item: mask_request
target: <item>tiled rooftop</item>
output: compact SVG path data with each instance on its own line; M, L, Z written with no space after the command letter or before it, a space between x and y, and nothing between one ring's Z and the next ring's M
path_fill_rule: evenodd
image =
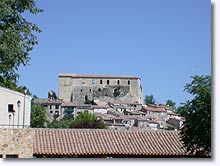
M161 156L184 156L186 155L185 151L182 147L183 145L177 132L173 131L123 131L99 129L34 129L35 134L34 145L34 155L57 155L55 156L64 155L75 155L80 156L91 155L95 156L102 155L143 156Z
M149 106L145 107L142 108L147 111L158 112L167 112L164 108L160 108Z

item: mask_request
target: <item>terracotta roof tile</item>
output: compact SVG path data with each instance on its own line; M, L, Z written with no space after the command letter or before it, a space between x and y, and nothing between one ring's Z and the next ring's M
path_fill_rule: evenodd
M156 107L146 106L148 107L143 107L143 109L147 111L158 112L168 112L163 108Z
M37 155L126 155L163 156L185 156L186 154L185 150L182 147L183 145L177 132L171 131L117 131L113 130L95 129L34 129L35 133L34 148L34 154Z

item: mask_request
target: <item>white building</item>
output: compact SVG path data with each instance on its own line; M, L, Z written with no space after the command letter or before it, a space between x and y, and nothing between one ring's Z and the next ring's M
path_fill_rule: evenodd
M0 127L11 128L16 128L29 127L30 125L31 102L32 97L16 91L6 88L0 86L0 115L1 113L0 120Z

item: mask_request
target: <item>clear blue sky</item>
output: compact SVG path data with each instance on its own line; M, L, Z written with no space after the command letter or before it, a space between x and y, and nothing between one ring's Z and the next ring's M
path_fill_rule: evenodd
M46 0L37 0L37 6L45 10L44 12L35 16L26 16L30 21L39 25L43 32L37 35L39 43L30 54L31 60L28 67L20 67L19 72L20 76L19 85L26 85L36 96L46 99L48 90L58 91L58 73L62 72L86 74L132 75L141 77L144 95L148 95L153 94L157 102L165 103L168 98L179 104L192 97L183 91L185 84L191 82L191 75L211 75L211 4L210 0Z

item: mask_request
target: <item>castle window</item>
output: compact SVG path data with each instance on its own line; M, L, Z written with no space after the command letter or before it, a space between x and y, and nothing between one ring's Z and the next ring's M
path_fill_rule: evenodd
M98 92L101 92L101 88L100 89L99 87Z
M128 80L128 85L130 85L130 80Z
M89 89L90 92L93 90Z
M107 85L109 85L109 80L107 80Z
M120 80L117 80L117 85L121 84L120 83Z
M82 92L82 89L79 90Z
M55 105L55 109L59 109L59 105Z
M82 80L82 84L85 84L85 80Z
M104 83L103 82L103 80L100 80L100 84Z
M92 83L93 84L95 84L95 80L93 78Z

